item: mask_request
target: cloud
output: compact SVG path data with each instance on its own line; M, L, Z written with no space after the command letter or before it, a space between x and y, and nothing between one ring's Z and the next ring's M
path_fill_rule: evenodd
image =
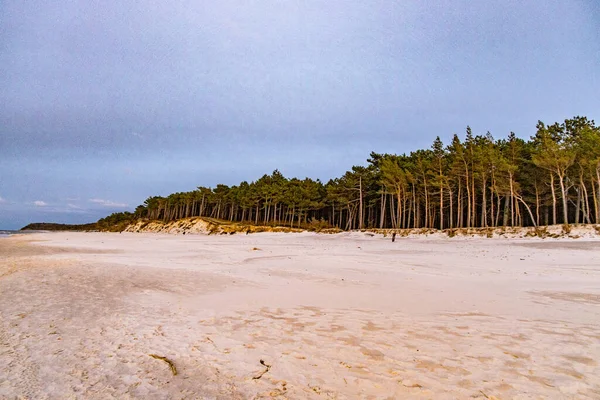
M140 138L140 139L144 139L144 135L141 134L137 132L133 131L134 132L130 132L130 133L132 136Z
M118 207L122 208L124 207L128 207L128 204L115 202L110 200L99 199L93 198L95 199L89 199L89 202L101 205L105 207Z
M5 199L0 196L0 204L8 202L5 200Z
M39 200L35 201L34 200L33 204L38 207L44 207L48 205L46 202Z
M81 210L83 208L81 207L71 203L68 203L67 205L69 209Z

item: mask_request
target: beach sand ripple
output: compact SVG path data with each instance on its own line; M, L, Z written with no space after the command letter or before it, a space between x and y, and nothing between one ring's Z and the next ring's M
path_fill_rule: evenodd
M221 237L185 235L52 233L0 239L0 398L137 398L168 398L245 399L250 398L333 399L462 398L500 399L575 398L600 398L600 258L591 241L570 241L568 246L538 247L539 240L402 239L394 243L380 236L370 237L358 233L329 236L310 234L266 234Z

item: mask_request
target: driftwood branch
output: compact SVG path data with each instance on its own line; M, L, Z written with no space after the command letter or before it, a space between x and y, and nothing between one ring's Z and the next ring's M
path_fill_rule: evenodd
M270 371L271 365L266 364L264 360L260 359L260 364L267 368L264 371L258 375L253 377L252 379L255 380L261 379L263 375Z
M173 362L167 358L165 357L154 354L149 354L149 356L156 359L161 360L168 364L170 368L173 375L176 376L178 373L176 368Z

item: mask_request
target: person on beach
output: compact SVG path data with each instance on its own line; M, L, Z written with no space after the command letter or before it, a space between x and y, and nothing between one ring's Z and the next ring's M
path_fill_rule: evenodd
M395 242L396 232L393 232L392 235L392 242Z

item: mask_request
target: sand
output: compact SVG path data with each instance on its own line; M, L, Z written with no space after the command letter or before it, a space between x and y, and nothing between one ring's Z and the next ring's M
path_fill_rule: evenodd
M383 236L352 232L335 235L266 233L250 235L171 235L132 233L44 233L0 239L0 398L76 398L241 399L260 398L321 399L478 398L483 399L600 398L600 241L589 239L541 239L397 238L395 243Z

